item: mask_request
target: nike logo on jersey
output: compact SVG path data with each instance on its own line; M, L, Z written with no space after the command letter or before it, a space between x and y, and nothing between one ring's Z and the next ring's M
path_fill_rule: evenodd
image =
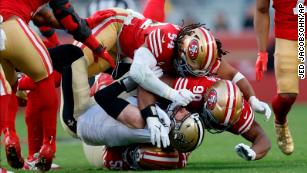
M165 35L163 35L162 38L162 43L165 43Z
M247 112L243 118L244 118L245 121L248 117L248 113Z
M165 62L158 62L157 65L160 66L165 64Z

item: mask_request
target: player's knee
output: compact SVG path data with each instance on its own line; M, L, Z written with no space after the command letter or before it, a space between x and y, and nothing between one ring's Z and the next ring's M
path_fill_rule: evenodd
M281 101L284 103L288 105L292 105L295 101L297 97L297 94L295 93L282 93L278 95Z
M297 93L281 93L278 95L282 98L294 100L296 100L297 96Z

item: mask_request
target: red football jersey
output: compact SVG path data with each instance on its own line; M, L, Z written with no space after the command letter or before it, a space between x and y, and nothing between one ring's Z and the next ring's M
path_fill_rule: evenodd
M6 20L12 16L17 16L19 17L27 23L28 23L35 14L37 12L47 3L50 1L48 0L0 0L0 15L2 15L4 19L5 20Z
M177 90L182 89L187 89L194 93L196 97L188 106L189 111L190 110L199 111L197 112L202 111L204 101L204 97L207 89L213 85L220 78L210 77L189 77L185 78L178 78L174 81L173 86L173 88ZM253 122L254 118L254 115L252 110L247 101L244 100L244 107L241 114L239 119L228 131L235 134L241 134L247 131L250 127Z
M298 36L298 9L297 5L299 0L273 0L273 7L275 10L275 16L274 20L275 24L275 37L280 38L291 40L297 40ZM306 11L307 2L304 0L305 10ZM305 24L305 32L306 30L307 24L306 26ZM307 35L304 36L307 38ZM305 15L306 17L306 12Z
M152 52L157 61L159 66L165 71L171 71L173 66L171 61L173 57L175 44L174 42L180 29L179 26L168 23L163 23L155 22L150 19L146 19L133 18L129 24L124 25L119 36L119 42L122 53L126 56L133 58L134 51L143 45L147 45L148 49Z

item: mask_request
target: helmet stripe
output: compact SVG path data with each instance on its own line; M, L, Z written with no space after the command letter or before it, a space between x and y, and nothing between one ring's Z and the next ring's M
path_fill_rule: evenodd
M234 95L234 89L231 82L230 81L226 81L227 87L229 92L228 96L229 96L227 101L226 110L227 112L226 117L224 123L225 125L229 125L228 124L230 120L231 115L233 107Z
M195 118L196 122L197 122L197 126L199 131L199 137L197 145L197 147L202 143L203 137L204 134L202 133L204 133L202 124L200 120Z
M206 62L208 60L209 54L208 55L209 49L209 44L207 44L206 47L206 56L203 61L204 61L201 66L200 69L203 69L205 65L204 62ZM209 41L209 39L205 32L201 29L203 28L200 28L200 29L203 34L205 38L206 43L210 42Z
M207 38L207 44L209 47L207 54L208 54L208 59L206 64L204 68L207 69L210 65L213 58L213 40L208 30L204 29L205 28L200 28L206 36Z
M226 116L225 115L229 114L228 113L228 108L230 100L230 87L229 87L227 82L226 81L227 93L227 101L225 110L224 114L224 119L223 119L225 123L226 119Z
M237 89L234 83L233 83L229 81L230 82L232 87L233 87L234 94L233 105L231 108L232 108L230 119L230 121L232 121L234 114L235 111L237 106L236 101Z

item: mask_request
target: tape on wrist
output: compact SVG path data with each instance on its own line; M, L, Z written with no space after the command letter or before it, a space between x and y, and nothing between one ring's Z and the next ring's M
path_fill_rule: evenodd
M141 109L141 114L144 120L145 120L149 117L158 117L158 116L155 104L154 104L147 106L147 107L142 110Z
M234 77L233 76L232 82L235 83L239 82L241 79L245 78L245 76L239 72L237 72Z

